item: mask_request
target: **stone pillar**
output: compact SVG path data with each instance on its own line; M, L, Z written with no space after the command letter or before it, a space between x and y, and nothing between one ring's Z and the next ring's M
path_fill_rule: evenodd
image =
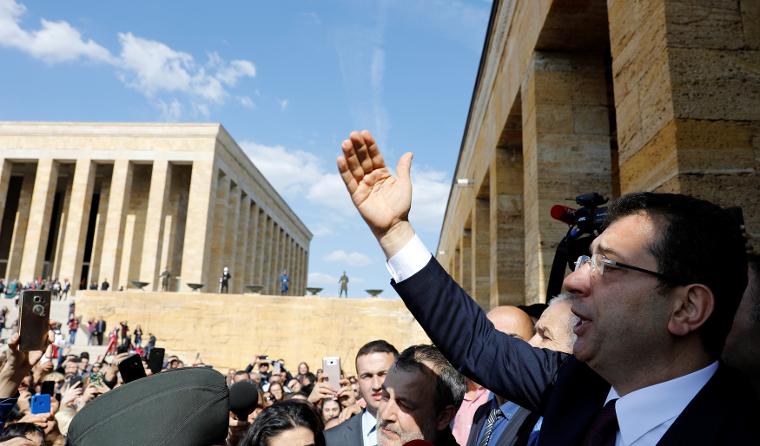
M272 263L274 239L274 222L269 215L267 216L264 237L264 244L265 248L262 254L262 283L264 286L264 294L272 294L272 284L273 282L272 277L273 267Z
M306 294L306 292L305 287L308 282L309 266L309 252L304 247L303 256L303 267L302 276L304 279L304 285L302 290L302 294Z
M491 307L503 305L514 305L523 304L525 300L525 264L523 210L523 160L518 121L516 138L517 148L497 147L489 170L490 186L490 266L491 275L490 302Z
M484 186L486 196L476 198L474 208L472 212L472 253L471 257L472 265L471 272L472 276L473 292L471 295L481 307L486 311L490 309L490 216L488 192L488 185L487 182Z
M461 253L458 243L453 257L452 271L451 275L457 283L462 283L461 271L460 267L461 263Z
M58 176L58 163L51 159L40 159L38 162L30 210L30 217L27 227L27 232L24 245L19 279L23 282L31 281L41 273L49 234L51 215Z
M51 261L52 262L50 276L52 278L60 278L61 268L64 262L69 263L64 256L64 243L66 239L67 229L67 223L70 216L77 218L76 216L72 216L72 212L79 212L79 209L75 209L70 206L75 178L76 172L74 172L74 176L70 176L66 179L64 202L60 212L60 218L58 224L58 233L55 247ZM89 222L87 214L85 221L85 226ZM95 169L93 166L93 175ZM94 174L93 181L94 183Z
M258 248L255 254L256 261L256 272L255 276L257 283L263 286L262 293L266 293L267 291L266 285L267 285L265 274L266 270L266 265L268 261L267 255L268 247L268 237L267 233L269 224L269 218L263 210L261 210L259 220L259 234L257 238L257 246Z
M462 253L460 260L461 281L459 283L465 291L465 292L472 296L473 291L472 272L472 230L466 227L463 231L460 241L460 252Z
M133 166L129 160L115 160L109 194L109 202L105 228L101 261L100 274L97 279L109 279L113 289L118 289L117 284L121 282L121 263L127 210L128 210L131 193L133 174Z
M9 254L8 265L6 275L9 280L19 279L24 246L25 244L28 224L30 217L30 211L35 181L31 173L26 173L23 178L18 204L17 215L14 224L12 239Z
M89 159L77 159L75 168L70 197L68 201L66 224L62 249L62 257L58 276L71 278L73 284L78 283L82 273L83 259L95 180L96 164Z
M685 193L707 199L725 206L742 206L749 238L760 238L760 202L757 154L760 150L760 18L760 2L753 0L739 0L728 2L710 2L659 0L636 2L608 0L608 10L618 137L621 193L642 190Z
M88 282L100 277L100 270L105 232L105 227L108 211L108 202L110 195L110 178L103 178L101 181L99 198L98 211L95 224L95 231L90 260L90 264ZM62 275L61 280L65 279Z
M256 279L257 258L256 253L258 249L259 227L259 206L254 202L250 200L248 233L247 240L247 245L245 258L246 276L244 285L252 284L257 284Z
M235 269L235 265L238 247L238 228L241 196L241 192L237 184L232 183L228 199L226 229L223 256L223 266L229 266L232 276L230 284L230 293L236 293L240 291L234 288L235 279L244 272ZM219 273L221 276L221 269Z
M168 202L171 184L170 174L171 170L170 162L164 159L158 159L153 162L146 216L146 229L144 237L140 270L140 280L149 283L149 289L156 291L161 290L161 279L159 278L161 265L159 263L163 249L163 237L166 208Z
M550 210L553 204L574 205L566 200L582 193L596 191L609 198L611 191L610 175L611 155L605 62L602 55L575 53L547 53L535 52L522 85L521 96L522 100L523 144L525 256L525 301L529 304L544 301L548 279L557 245L567 232L567 225L551 219Z
M211 247L214 231L213 225L217 182L217 170L213 160L194 161L191 176L182 258L181 273L182 290L189 291L188 283L203 283L205 292L213 292L218 289L218 283L208 283L209 261L211 257Z
M12 163L4 158L0 156L0 223L2 220L4 211L6 208L6 201L12 169Z
M222 274L226 261L224 252L227 234L227 218L231 183L229 177L219 170L217 177L216 197L214 206L209 208L213 215L212 240L211 250L208 259L210 266L206 280L208 292L218 293L220 288L220 284L219 280ZM237 274L233 270L231 274Z
M247 279L249 268L245 261L247 255L249 235L249 225L251 210L251 202L247 195L241 191L241 195L239 206L237 229L237 239L235 255L235 270L239 271L233 279L234 287L236 291L241 293L245 292L244 286L247 284Z

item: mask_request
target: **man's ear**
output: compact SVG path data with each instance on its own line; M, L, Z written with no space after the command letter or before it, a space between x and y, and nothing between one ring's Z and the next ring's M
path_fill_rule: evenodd
M448 405L439 413L436 422L436 430L441 431L445 429L451 422L454 418L457 412L457 408L452 405Z
M674 290L674 297L672 311L668 324L668 329L673 335L680 336L685 336L695 331L705 323L714 310L715 300L713 293L707 286L700 284L692 284L679 287Z

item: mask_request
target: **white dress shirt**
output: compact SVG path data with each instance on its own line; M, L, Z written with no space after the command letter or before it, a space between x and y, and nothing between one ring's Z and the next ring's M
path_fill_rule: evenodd
M619 424L619 429L616 439L616 446L636 446L655 445L690 402L716 372L718 365L717 361L704 368L683 376L634 391L621 398L612 387L605 402L615 398L619 398L616 404L616 412ZM412 276L424 268L432 256L416 234L398 253L387 260L387 267L394 280L398 283Z
M365 409L363 412L361 421L362 423L362 437L364 442L364 446L377 446L377 423L375 418Z

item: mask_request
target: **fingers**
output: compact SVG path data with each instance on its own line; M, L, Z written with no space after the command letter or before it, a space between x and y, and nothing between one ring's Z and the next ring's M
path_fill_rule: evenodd
M373 169L373 163L369 153L369 145L374 142L369 132L365 130L358 132L351 132L349 137L352 143L360 165L364 174L371 172ZM369 141L364 137L369 136Z
M344 140L341 146L343 153L345 159L349 170L358 183L364 175L364 170L361 165L360 161L358 157L357 150L363 145L363 141L354 141L353 136L357 134L356 132L352 132L350 137L348 140Z
M11 337L8 343L8 347L13 351L17 351L18 349L18 345L20 336L19 333L14 333Z
M368 130L363 130L361 133L364 139L367 146L368 151L368 155L374 169L385 167L384 160L380 152L376 142Z
M337 157L337 164L339 172L348 190L349 194L353 194L356 190L358 186L358 182L348 168L347 162L344 156Z

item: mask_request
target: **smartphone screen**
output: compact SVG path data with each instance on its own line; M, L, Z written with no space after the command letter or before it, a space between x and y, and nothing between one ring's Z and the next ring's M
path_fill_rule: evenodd
M124 382L128 383L138 379L146 377L145 371L143 367L141 357L137 354L130 356L123 360L118 364L118 368Z
M151 349L148 359L148 363L150 369L153 374L155 374L162 372L165 353L165 349L161 348L155 347Z
M323 369L326 381L331 388L336 391L340 391L340 372L341 374L340 358L335 356L336 357L323 357Z
M25 290L22 293L19 305L19 350L24 351L46 350L47 340L49 329L49 317L50 311L51 295L50 291L39 290Z
M48 394L36 394L32 396L30 405L31 413L34 414L46 414L50 413L50 406L51 396Z

